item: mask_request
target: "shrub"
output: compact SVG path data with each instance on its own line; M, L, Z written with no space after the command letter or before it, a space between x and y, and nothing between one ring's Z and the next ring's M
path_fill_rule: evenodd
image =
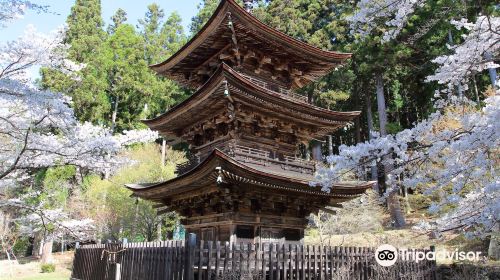
M27 237L19 237L21 238L17 239L14 245L13 249L16 256L26 256L27 250L29 246L29 238Z
M41 267L41 272L44 273L51 273L55 271L55 265L53 264L42 264Z

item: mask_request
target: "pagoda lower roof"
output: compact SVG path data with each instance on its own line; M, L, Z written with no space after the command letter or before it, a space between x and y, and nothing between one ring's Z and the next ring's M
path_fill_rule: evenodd
M359 116L360 111L340 112L321 108L291 96L276 92L261 86L251 81L227 65L222 63L218 69L203 86L188 98L160 116L147 120L142 121L152 129L157 130L164 135L179 136L174 132L197 122L213 117L214 113L227 109L228 97L223 96L227 85L231 98L231 100L265 112L270 115L276 115L282 118L286 118L294 123L304 123L321 131L330 132L345 125Z
M330 192L322 191L321 186L310 186L310 182L314 177L306 175L301 178L297 176L289 176L285 173L274 173L267 172L265 167L252 166L240 163L216 148L208 157L191 170L173 179L163 182L144 184L127 184L126 187L134 192L135 196L154 201L160 202L173 196L183 194L189 194L210 185L215 185L218 177L221 176L222 182L233 184L239 187L250 186L252 189L259 188L269 191L279 192L289 195L293 194L298 195L315 196L325 198L329 198L332 203L340 203L361 195L367 189L372 187L374 182L370 181L364 182L356 182L340 183L332 185Z
M221 52L229 48L236 49L240 52L247 50L260 50L265 54L274 59L286 62L300 70L307 79L303 84L317 79L326 74L349 58L352 54L323 50L289 36L264 24L251 14L238 5L235 0L222 0L212 16L196 35L176 53L163 62L150 66L154 71L177 81L181 84L193 88L200 86L199 81L190 80L191 75L204 66L212 59L217 58ZM295 84L294 88L301 87Z

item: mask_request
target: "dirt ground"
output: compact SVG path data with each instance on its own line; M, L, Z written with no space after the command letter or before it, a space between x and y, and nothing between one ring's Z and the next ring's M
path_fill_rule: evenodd
M35 258L21 258L17 261L10 262L7 260L0 260L0 280L9 280L13 279L18 280L66 280L70 278L73 255L72 250L71 252L59 253L54 253L54 260L56 267L55 273L41 273L39 260Z

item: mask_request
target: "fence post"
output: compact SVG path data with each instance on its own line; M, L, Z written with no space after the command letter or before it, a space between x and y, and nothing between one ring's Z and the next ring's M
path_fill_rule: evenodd
M436 258L432 261L431 262L432 270L431 274L432 272L432 280L436 280L437 278L437 271L436 273L437 267L436 262ZM430 249L433 253L434 251L434 257L435 255L435 247L436 246L432 245L431 244Z
M120 263L116 263L115 279L116 280L121 280L121 265Z
M184 279L187 280L194 280L194 272L193 268L194 264L194 256L196 245L196 234L192 233L189 233L188 238L185 245L186 249L186 255L184 269Z

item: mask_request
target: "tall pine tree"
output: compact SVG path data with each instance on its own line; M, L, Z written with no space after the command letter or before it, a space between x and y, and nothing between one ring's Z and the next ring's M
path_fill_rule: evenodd
M101 15L101 5L100 0L76 0L67 19L68 28L64 42L70 45L69 58L80 63L85 63L89 57L93 55L105 38L105 33L103 29L103 21Z

